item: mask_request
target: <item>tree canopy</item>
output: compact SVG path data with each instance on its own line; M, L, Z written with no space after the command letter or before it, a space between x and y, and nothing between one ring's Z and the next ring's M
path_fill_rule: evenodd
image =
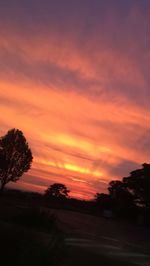
M0 140L0 190L2 191L5 185L10 181L15 182L22 176L24 172L26 172L30 169L32 162L33 156L32 158L32 153L26 140L21 130L16 129L12 129L8 131L6 135L1 137Z
M108 208L109 205L117 215L124 217L130 217L132 218L137 212L137 210L141 211L142 210L150 210L150 164L144 163L143 165L142 163L142 167L143 168L132 171L128 177L121 178L123 179L121 180L113 180L109 183L108 188L108 194L100 193L96 193L96 201L100 209L104 208Z
M50 197L63 198L67 198L70 191L71 190L68 190L66 186L63 184L59 183L55 183L53 184L50 186L49 186L45 192L45 196Z
M114 180L109 183L109 185L108 190L110 195L111 195L114 200L117 200L128 203L129 202L133 201L134 197L128 189L126 185L122 181L118 180Z
M150 208L150 164L144 163L143 165L142 163L142 167L143 168L132 171L128 177L124 177L123 180L123 182L126 187L134 196L135 202L138 204L143 205Z

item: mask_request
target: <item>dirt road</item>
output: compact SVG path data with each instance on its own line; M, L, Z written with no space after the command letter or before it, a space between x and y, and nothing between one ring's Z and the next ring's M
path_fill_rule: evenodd
M150 239L149 241L150 232L146 229L130 226L126 224L122 224L118 222L85 214L74 212L62 210L54 210L59 220L59 225L63 231L65 235L65 244L66 248L64 265L68 266L81 265L83 266L94 265L111 266L109 265L124 266L132 266L136 265L141 266L150 266Z

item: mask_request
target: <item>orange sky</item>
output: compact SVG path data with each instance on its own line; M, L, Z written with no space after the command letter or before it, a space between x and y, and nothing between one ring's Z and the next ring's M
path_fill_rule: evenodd
M110 1L85 1L81 6L78 0L69 2L64 0L64 6L57 0L55 4L45 1L44 5L37 1L23 1L18 4L7 0L0 12L1 25L0 32L0 135L6 134L7 130L15 127L23 131L33 152L34 160L31 170L26 174L14 186L19 188L43 192L47 186L55 182L61 182L67 185L71 191L70 196L87 199L92 198L96 192L106 192L108 182L112 179L116 179L128 175L129 171L136 169L141 163L149 161L150 155L150 91L149 87L150 81L149 71L150 63L150 39L148 34L150 25L149 12L150 5L143 1L143 6L140 5L140 1L126 1L126 5L114 0L114 6L110 5Z

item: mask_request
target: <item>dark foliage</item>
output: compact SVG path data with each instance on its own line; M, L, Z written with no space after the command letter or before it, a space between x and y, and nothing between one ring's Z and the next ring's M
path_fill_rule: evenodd
M148 164L144 163L141 169L139 169L132 171L128 177L123 177L122 181L118 180L114 180L110 182L108 188L109 194L101 194L97 193L95 197L96 197L96 201L98 206L101 210L104 209L111 209L115 214L116 215L123 218L134 219L138 219L138 217L140 217L144 220L144 216L148 222L149 218L148 214L150 210L150 164Z
M16 129L12 129L4 136L0 138L0 175L1 191L2 191L5 185L10 181L15 182L22 176L24 172L26 172L30 169L33 157L32 158L32 153L25 138L23 134L20 130Z
M67 188L64 184L59 183L55 183L50 186L48 188L45 192L45 196L48 197L46 198L53 197L61 199L67 198L70 191Z
M134 197L132 193L131 193L123 182L118 180L114 180L116 181L111 181L109 184L108 190L111 196L114 200L116 200L121 201L119 202L129 205L127 204L132 204L134 200Z
M148 164L144 163L141 169L138 169L131 172L129 177L125 177L123 178L123 182L125 186L134 196L134 197L136 204L142 205L146 207L150 208L150 164Z
M113 211L114 211L116 215L118 215L122 217L128 217L133 218L136 208L134 200L134 195L131 193L123 182L118 180L114 180L116 181L111 181L109 184L108 190L111 197L113 201Z

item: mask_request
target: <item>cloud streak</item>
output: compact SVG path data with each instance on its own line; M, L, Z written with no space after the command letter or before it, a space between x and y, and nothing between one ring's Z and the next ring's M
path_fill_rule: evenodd
M41 5L41 1L13 1L13 7L11 1L6 0L0 11L1 22L0 33L0 122L1 126L0 130L1 136L10 128L15 127L23 130L33 151L34 157L33 167L28 175L24 176L16 185L25 189L43 191L45 187L54 182L60 181L66 184L72 191L72 195L78 197L91 198L97 190L106 192L107 184L112 178L120 178L143 162L149 160L150 154L149 150L150 112L149 102L150 96L150 80L148 70L150 66L150 42L149 31L150 21L149 17L150 5L147 1L119 1L105 1L89 0L85 2L77 1L45 1Z

